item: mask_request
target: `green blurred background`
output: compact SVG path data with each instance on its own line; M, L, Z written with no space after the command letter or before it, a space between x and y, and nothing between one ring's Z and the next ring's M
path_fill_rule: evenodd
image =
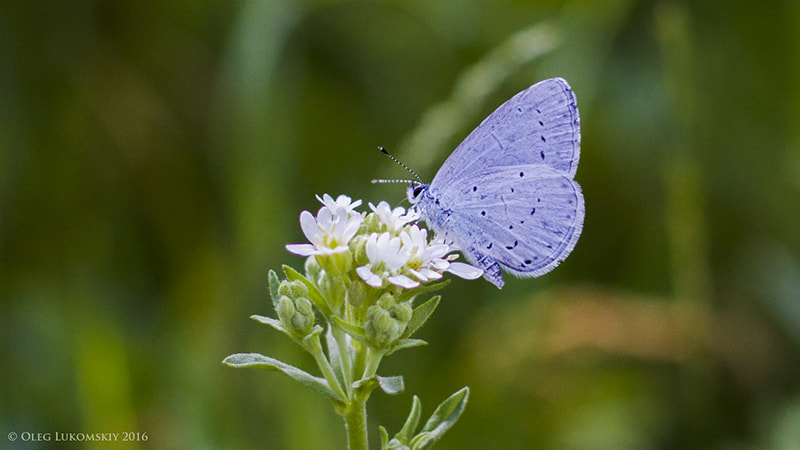
M576 93L582 120L582 158L577 178L583 187L587 208L584 232L573 254L554 272L536 280L510 280L501 292L485 281L454 280L434 317L419 334L431 345L390 356L380 372L406 376L406 393L393 398L376 391L370 403L371 438L379 422L396 432L417 393L426 417L442 399L466 384L473 390L466 413L440 444L440 449L800 449L800 4L792 1L520 1L456 0L360 1L224 0L162 1L83 0L60 2L31 0L0 3L0 448L52 448L56 442L8 442L7 432L141 432L149 439L122 448L344 449L344 428L328 402L277 373L228 369L220 361L230 353L255 351L313 370L313 362L283 336L248 319L249 314L273 314L266 287L266 271L286 263L300 268L303 260L284 251L285 243L304 241L297 222L300 210L320 207L313 194L346 194L366 201L400 203L406 186L369 184L371 177L408 177L375 150L383 144L428 180L459 141L501 102L540 79L566 77Z

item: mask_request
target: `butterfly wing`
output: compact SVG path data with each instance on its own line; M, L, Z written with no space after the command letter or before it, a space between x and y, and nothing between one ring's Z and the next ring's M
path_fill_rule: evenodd
M487 168L533 164L545 165L572 178L576 172L580 153L580 122L575 96L567 82L560 78L552 78L535 84L511 98L492 113L457 147L444 163L431 183L432 187L445 186L458 179L472 175Z
M485 278L501 288L503 284L500 268L518 276L535 277L550 271L572 251L581 233L584 216L584 202L580 187L573 179L578 164L580 151L580 122L574 94L564 79L555 78L540 82L517 94L492 113L458 146L442 166L418 204L426 221L439 233L456 243L469 261L483 269Z
M457 193L456 202L458 207L451 210L447 233L464 251L466 257L473 263L477 262L485 269L495 261L505 270L520 277L536 277L550 271L569 255L581 234L585 211L583 197L579 185L567 175L543 165L519 165L512 168L496 168L478 173L474 178L464 180L451 186Z

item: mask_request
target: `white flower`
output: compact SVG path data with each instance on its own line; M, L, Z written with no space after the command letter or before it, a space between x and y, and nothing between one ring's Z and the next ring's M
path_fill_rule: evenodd
M376 288L380 288L386 280L395 285L408 289L418 287L420 283L400 273L407 263L409 256L409 250L401 247L402 242L399 237L392 237L389 232L379 234L375 233L368 237L365 246L365 250L370 263L356 269L357 274L369 285Z
M302 256L340 253L349 251L349 242L356 234L362 222L362 216L356 213L350 214L352 205L361 201L350 203L347 197L348 206L335 204L335 209L325 206L320 209L316 219L309 211L303 211L300 216L300 222L303 233L311 244L287 244L286 249L290 252Z
M398 231L408 223L418 220L420 217L419 213L415 210L411 209L407 211L402 207L397 207L393 209L390 206L386 201L382 201L376 206L369 202L369 206L377 216L378 216L382 223L386 225L389 232L395 233Z
M425 282L442 278L441 272L448 272L465 279L477 279L483 274L483 270L468 264L457 262L451 262L452 255L445 256L452 250L450 245L440 240L427 241L427 229L421 229L416 225L412 225L399 234L403 245L409 252L409 258L408 262L409 270L418 280Z
M335 214L340 209L345 209L348 215L359 214L355 209L362 204L362 200L351 201L351 197L344 195L339 195L335 200L327 193L321 198L316 194L316 198L324 205L323 208L327 208Z

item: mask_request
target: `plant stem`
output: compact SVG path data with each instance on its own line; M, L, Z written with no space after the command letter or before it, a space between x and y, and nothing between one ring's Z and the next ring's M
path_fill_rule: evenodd
M368 437L367 428L366 405L366 401L355 398L350 403L347 414L344 417L347 432L348 446L348 450L368 450Z
M379 365L383 357L383 353L377 351L367 347L366 366L362 378L366 379L376 374Z
M332 332L340 352L340 362L344 380L344 388L348 398L352 392L353 370L352 365L351 350L352 346L347 343L347 335L337 326L332 326Z

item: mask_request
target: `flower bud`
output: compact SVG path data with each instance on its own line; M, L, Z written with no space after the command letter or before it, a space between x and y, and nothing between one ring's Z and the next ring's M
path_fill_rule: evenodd
M305 262L305 269L307 278L314 283L318 282L320 276L321 268L317 261L316 262L316 257L312 256L307 258Z
M278 294L281 296L286 296L293 299L304 297L306 298L310 295L307 287L303 282L299 280L291 281L287 280L283 280L280 284L278 290Z
M350 243L350 251L353 256L353 263L356 267L360 267L365 265L369 263L369 259L366 252L366 243L368 239L368 234L363 234L355 237Z
M385 226L378 215L373 212L366 215L362 226L365 232L364 234L377 233L385 231Z
M345 297L345 301L349 304L355 307L359 307L363 303L366 292L366 286L362 281L358 280L354 280L350 285L346 293Z
M311 332L314 322L314 312L310 300L302 297L293 300L286 296L282 296L278 302L276 310L278 317L283 325L290 331L299 336L306 336Z
M377 304L369 307L367 311L365 324L364 325L365 333L369 341L373 346L381 349L388 348L403 334L412 315L413 311L408 303L396 304L390 295L385 294L379 299Z
M316 255L317 262L326 273L341 276L349 272L352 268L353 258L349 250L330 254Z
M339 312L343 303L346 293L346 288L343 280L339 277L332 276L328 274L321 279L319 285L319 289L325 299L328 306L335 313Z

